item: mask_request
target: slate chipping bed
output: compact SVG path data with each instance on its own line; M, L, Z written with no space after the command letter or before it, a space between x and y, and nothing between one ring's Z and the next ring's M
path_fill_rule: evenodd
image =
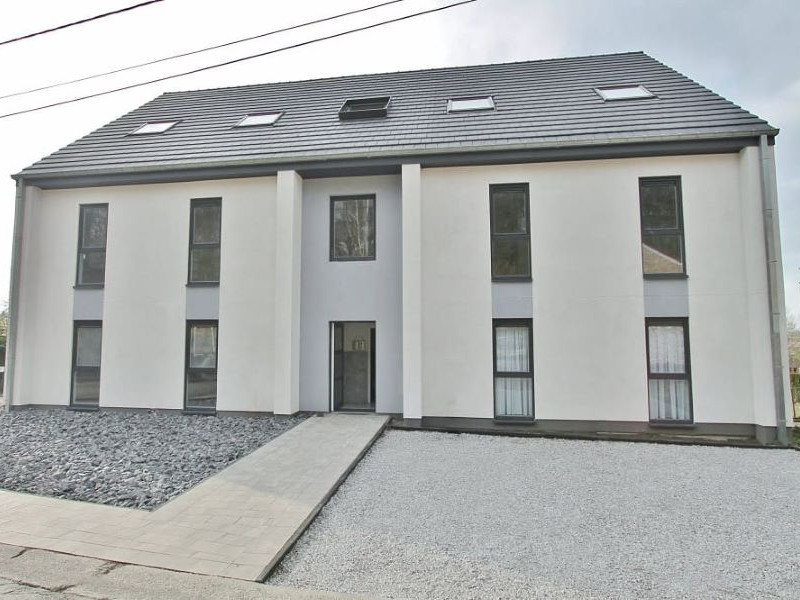
M796 527L800 500L800 455L794 451L518 438L424 432L389 431L377 442L268 580L272 584L372 595L384 598L435 599L615 598L636 599L711 598L715 599L794 598L800 597L800 536Z
M153 509L183 492L301 422L305 416L196 416L159 412L72 412L61 409L28 409L0 415L0 488L9 490L132 508Z

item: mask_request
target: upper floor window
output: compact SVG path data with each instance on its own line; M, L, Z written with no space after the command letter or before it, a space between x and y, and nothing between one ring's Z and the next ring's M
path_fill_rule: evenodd
M529 208L529 188L527 184L515 184L491 185L490 190L491 253L492 261L492 279L497 280L527 280L531 278L530 225Z
M331 197L330 238L330 261L338 261L374 260L376 247L375 204L375 195L364 195L363 196Z
M640 199L643 271L645 275L685 275L684 240L681 195L681 183L679 177L666 177L662 178L640 178Z
M100 287L104 285L106 256L108 204L80 205L78 255L76 285L80 287Z
M191 203L190 233L189 284L203 283L219 284L220 274L221 209L221 198L211 199L193 199Z
M661 421L688 423L693 422L691 392L689 348L688 321L684 318L677 319L651 318L646 320L646 331L650 420L657 422Z

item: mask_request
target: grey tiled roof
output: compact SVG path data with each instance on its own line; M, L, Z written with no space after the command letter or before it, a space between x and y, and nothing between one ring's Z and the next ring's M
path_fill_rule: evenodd
M194 91L166 93L23 170L22 176L92 174L238 164L288 163L309 160L499 150L678 139L708 139L778 133L768 123L641 52L621 54L353 76ZM337 112L347 98L392 96L387 118L341 121ZM642 84L655 94L656 98L605 102L593 90L594 86ZM493 95L497 110L489 112L447 113L448 97ZM234 125L249 112L281 110L286 112L274 126L235 129ZM150 120L181 120L174 128L158 136L129 136L131 131Z

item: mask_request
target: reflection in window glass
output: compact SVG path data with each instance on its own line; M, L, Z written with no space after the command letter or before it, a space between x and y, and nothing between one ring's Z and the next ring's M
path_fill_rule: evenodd
M71 406L92 408L99 406L100 373L102 346L102 327L100 322L76 322L74 336L72 386L71 401Z
M106 255L108 205L80 205L80 231L78 253L77 286L100 286L104 284Z
M529 197L527 184L514 184L510 185L493 185L490 189L490 207L492 228L491 235L492 267L492 276L494 280L511 279L526 279L531 277L530 231L529 226Z
M640 179L640 206L642 237L642 257L644 274L685 274L683 226L681 208L680 183L678 178Z
M332 198L331 260L366 260L375 258L375 196L370 197Z
M191 205L190 255L189 266L189 283L218 283L220 275L221 207L221 199L194 199Z
M218 326L216 322L188 322L187 346L186 386L185 409L189 411L215 411L217 392L217 368Z

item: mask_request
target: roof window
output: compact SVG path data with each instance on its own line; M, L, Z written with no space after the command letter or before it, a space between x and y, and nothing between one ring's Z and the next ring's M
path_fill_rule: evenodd
M265 126L274 124L283 114L283 112L261 112L259 113L250 113L240 120L235 126L240 127Z
M495 108L494 100L492 96L481 96L483 97L453 98L448 100L448 112L458 112L473 111L494 110Z
M385 97L364 98L356 99L349 99L344 103L339 112L339 118L344 120L377 117L386 117L390 101L390 97Z
M627 85L625 86L608 86L595 88L595 90L605 101L650 98L655 96L642 85Z
M178 123L180 121L157 121L155 122L148 122L133 131L130 135L139 135L158 134L166 132Z

